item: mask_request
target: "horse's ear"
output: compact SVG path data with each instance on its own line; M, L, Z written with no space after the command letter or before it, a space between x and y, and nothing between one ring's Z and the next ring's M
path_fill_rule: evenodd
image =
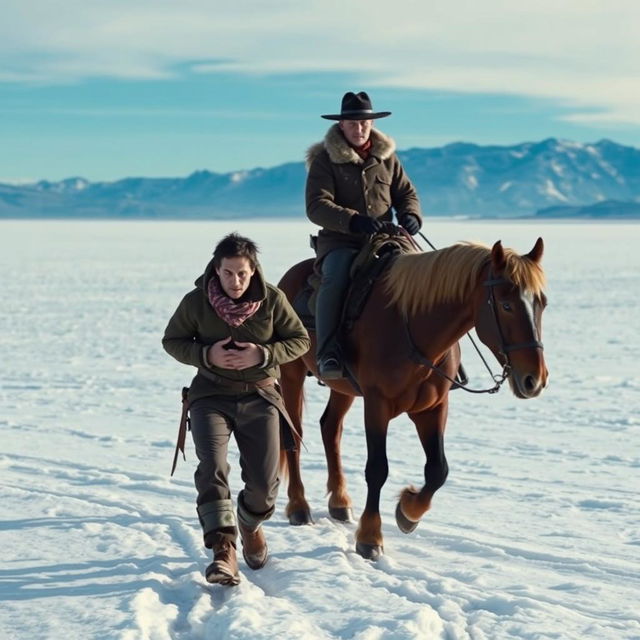
M499 239L493 246L491 252L491 256L493 269L495 273L502 273L506 265L506 261L503 247Z
M536 263L540 262L543 254L544 249L544 245L543 241L541 237L539 237L536 242L533 249L525 256L530 259Z

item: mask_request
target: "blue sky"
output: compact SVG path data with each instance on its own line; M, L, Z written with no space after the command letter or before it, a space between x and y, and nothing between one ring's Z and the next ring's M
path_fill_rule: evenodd
M184 176L200 168L222 172L302 160L306 147L322 138L329 123L318 115L338 111L342 94L348 90L368 90L377 109L394 112L378 125L396 139L399 148L438 146L459 140L484 144L508 144L554 136L588 143L606 137L627 145L640 146L640 2L623 0L509 1L503 0L408 0L355 2L279 0L220 3L215 0L168 1L112 0L10 0L4 3L0 37L0 182L82 176L92 180L111 180L127 176Z

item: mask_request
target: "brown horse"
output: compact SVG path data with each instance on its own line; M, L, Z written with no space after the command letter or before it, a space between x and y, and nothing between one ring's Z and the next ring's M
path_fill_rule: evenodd
M423 488L406 487L401 493L396 511L396 521L402 532L411 533L430 506L434 492L443 485L449 472L444 451L444 434L448 410L448 395L460 361L459 339L474 326L479 337L500 362L516 398L534 398L545 388L548 377L541 340L541 315L546 303L543 291L545 277L540 264L544 245L540 237L531 251L522 256L496 242L493 248L465 242L432 252L401 255L395 259L385 276L375 283L361 315L346 340L345 359L363 395L367 451L365 475L368 488L366 504L356 534L356 551L366 559L377 559L384 549L379 508L380 493L388 474L386 439L389 420L405 412L414 423L426 457ZM344 417L358 393L352 383L345 379L326 381L332 392L320 422L328 469L329 512L332 517L345 521L351 518L351 504L341 463L340 446ZM317 375L314 340L310 351L301 358L282 367L281 381L285 404L295 424L302 435L303 384L308 370ZM287 514L292 525L312 522L300 474L299 448L285 455L289 478ZM312 271L312 259L294 265L278 284L292 301Z

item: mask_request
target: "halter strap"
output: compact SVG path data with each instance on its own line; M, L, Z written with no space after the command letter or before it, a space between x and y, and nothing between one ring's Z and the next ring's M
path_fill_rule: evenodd
M486 280L482 283L484 287L485 286L492 287L497 285L506 284L510 282L510 281L503 277L501 278L490 278Z
M492 310L496 328L500 342L500 351L505 357L508 367L510 364L508 354L513 351L528 348L536 348L544 350L543 342L536 340L527 342L511 344L507 344L504 338L496 307L493 287L499 285L512 283L511 281L503 277L495 278L490 270L488 279L482 283L489 289L487 301Z

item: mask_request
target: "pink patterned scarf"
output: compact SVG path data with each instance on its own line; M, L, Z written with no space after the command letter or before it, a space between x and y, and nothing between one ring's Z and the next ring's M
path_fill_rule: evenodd
M254 314L259 309L261 302L259 301L235 302L223 291L215 276L210 278L207 289L209 302L215 310L218 315L230 326L237 327Z

